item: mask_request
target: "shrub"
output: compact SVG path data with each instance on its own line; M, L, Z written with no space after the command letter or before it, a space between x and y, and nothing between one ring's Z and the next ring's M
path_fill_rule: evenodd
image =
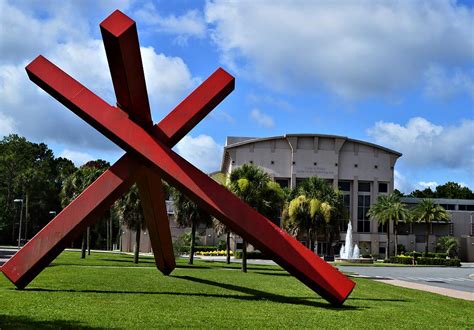
M205 252L218 250L218 247L216 246L208 246L196 245L195 247L195 251L198 252Z
M420 257L416 259L417 263L417 264L424 265L439 265L446 266L457 267L461 266L460 261L459 259L450 259L436 258L424 257Z
M176 241L173 242L173 248L175 256L179 256L183 254L186 254L190 252L190 244L191 238L189 233L184 233L183 235L179 237Z
M413 257L409 256L399 255L401 256L393 256L389 258L389 262L391 263L402 264L413 264Z

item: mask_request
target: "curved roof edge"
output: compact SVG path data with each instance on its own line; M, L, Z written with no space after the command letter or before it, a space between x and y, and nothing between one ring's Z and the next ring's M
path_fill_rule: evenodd
M396 155L399 157L402 156L402 153L373 143L355 139L349 138L345 136L332 135L324 134L285 134L285 135L260 138L251 138L244 141L231 144L224 147L225 150L228 149L248 144L265 141L277 139L284 139L290 137L316 137L333 138L337 138L344 139L348 141L366 145L377 148Z

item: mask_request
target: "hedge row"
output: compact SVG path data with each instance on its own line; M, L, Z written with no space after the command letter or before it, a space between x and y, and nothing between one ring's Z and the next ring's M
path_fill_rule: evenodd
M195 248L195 252L204 252L217 251L218 249L218 247L216 246L212 246L196 245Z
M440 258L445 259L447 255L446 253L434 253L430 252L426 253L422 252L405 252L407 253L403 253L403 255L412 257L415 256L415 258L421 257L436 258Z
M443 266L460 267L461 265L460 260L458 259L435 258L428 257L415 257L416 264L421 265L438 265ZM401 255L399 256L390 257L389 262L399 264L408 264L413 265L413 257Z

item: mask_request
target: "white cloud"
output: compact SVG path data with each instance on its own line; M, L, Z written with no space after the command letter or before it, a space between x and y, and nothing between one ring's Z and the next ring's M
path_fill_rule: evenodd
M427 188L429 188L434 191L439 184L437 182L433 181L427 182L423 181L419 181L421 182L418 182L418 186L423 190Z
M65 149L57 156L60 157L66 158L72 161L77 167L81 166L91 160L97 159L91 155L87 153Z
M413 190L413 186L406 177L397 170L394 170L394 188L404 193L409 193Z
M425 93L427 96L439 99L444 99L452 97L459 94L464 94L468 95L472 98L474 98L474 80L467 74L459 70L455 70L454 74L449 74L442 67L436 66L432 66L425 74L426 81L425 86Z
M223 146L216 143L212 137L207 135L199 135L194 138L187 134L176 146L177 153L204 172L209 173L219 169L223 151Z
M151 3L147 3L135 12L133 16L142 23L151 27L154 31L167 33L175 35L178 35L178 42L185 43L190 36L202 38L206 35L206 23L202 14L202 13L196 10L190 10L180 16L171 15L167 16L162 16L157 10L155 6Z
M15 127L14 120L11 118L4 115L5 114L0 113L0 138L14 132L15 131Z
M251 110L250 116L252 120L256 121L258 125L268 128L270 128L274 126L274 121L272 117L262 112L259 109L255 108Z
M255 104L263 104L283 110L290 112L294 111L295 109L290 103L283 99L278 98L270 96L271 95L259 95L252 93L248 95L247 94L247 99L250 103Z
M242 72L255 73L259 79L274 88L281 90L315 90L324 87L336 94L348 98L355 98L388 95L422 81L423 74L434 64L451 69L454 64L466 67L472 65L474 56L472 29L474 10L459 5L454 1L445 0L433 1L362 1L305 1L301 2L269 1L242 2L212 1L207 3L205 11L206 19L212 28L212 36L220 51L222 61L227 65Z
M473 170L474 162L474 120L464 120L457 126L444 126L436 125L421 117L416 117L410 119L405 126L395 123L379 121L371 129L367 130L368 135L372 136L376 142L384 146L394 149L403 153L402 160L407 164L420 167L429 165L432 168L441 167Z
M111 104L116 103L111 79L102 41L93 38L90 34L88 16L80 13L86 9L86 13L94 8L101 13L103 7L107 9L108 4L101 2L91 4L92 8L75 7L68 3L56 4L53 9L43 8L46 17L37 18L32 10L2 2L10 11L11 15L21 17L19 21L12 22L8 29L9 36L1 46L12 50L12 56L2 56L0 63L0 133L4 134L14 132L36 141L40 141L61 143L75 150L79 148L91 148L110 152L117 149L115 145L32 83L28 78L24 67L35 57L41 53L66 72ZM184 61L178 57L170 57L157 52L151 47L142 47L141 49L149 97L152 109L159 109L154 114L155 120L164 115L189 91L198 83L199 79L193 77ZM41 38L36 33L44 34L45 44L37 44L33 39L31 48L22 48L21 43L30 43L30 38ZM2 26L11 21L2 10L0 21ZM108 10L99 20L103 19L112 11ZM76 28L80 33L68 34ZM92 28L98 33L98 24ZM5 30L0 29L0 38ZM75 9L76 15L70 16ZM23 42L15 44L18 39Z

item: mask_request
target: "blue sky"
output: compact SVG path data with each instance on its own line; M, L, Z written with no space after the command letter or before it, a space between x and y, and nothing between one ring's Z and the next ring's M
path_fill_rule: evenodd
M474 5L471 1L254 1L233 2L212 1L0 1L0 135L16 133L38 142L46 142L58 156L68 157L78 165L90 159L101 158L114 162L123 152L27 80L24 66L41 53L110 103L115 103L98 24L114 10L120 9L137 22L146 79L155 122L159 121L188 93L220 66L236 77L236 90L177 145L176 151L205 171L218 170L226 136L269 136L290 133L320 133L341 135L376 143L403 153L396 166L396 187L405 192L452 181L474 188Z

